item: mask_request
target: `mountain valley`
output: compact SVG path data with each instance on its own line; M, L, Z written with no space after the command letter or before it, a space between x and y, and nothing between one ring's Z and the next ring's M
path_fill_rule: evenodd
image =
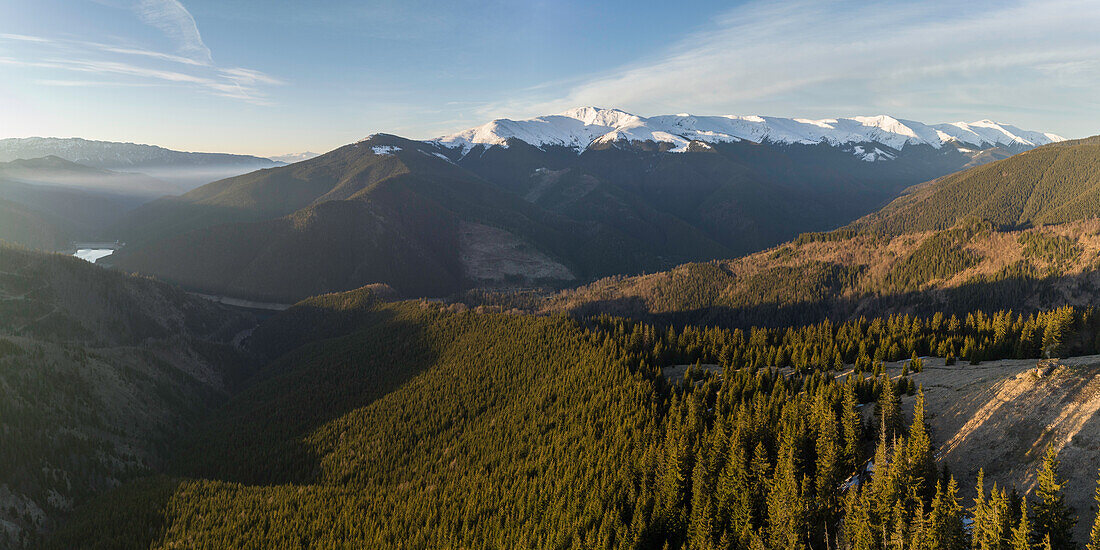
M120 269L150 274L201 292L289 303L315 294L352 289L368 283L387 283L405 297L446 297L473 288L561 287L613 274L634 274L667 269L685 262L726 258L770 247L804 232L827 230L850 222L897 197L905 188L986 160L1062 139L987 122L931 126L884 117L813 121L751 117L638 117L621 111L586 108L528 121L500 121L456 135L423 142L379 134L304 162L215 182L184 195L155 201L124 216L111 233L129 246L110 261ZM310 282L298 275L303 265L310 266ZM427 243L450 243L437 250ZM382 243L404 243L388 250Z

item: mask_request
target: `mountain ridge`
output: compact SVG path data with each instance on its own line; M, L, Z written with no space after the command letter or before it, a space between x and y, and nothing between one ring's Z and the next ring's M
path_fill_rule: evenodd
M131 142L118 142L102 140L94 140L76 137L69 138L47 137L29 137L25 138L0 138L0 161L34 158L52 155L97 168L154 166L153 161L171 158L186 159L192 164L200 165L229 160L277 164L269 158L228 153L180 151L154 145ZM59 153L49 153L27 156L26 152L35 150L52 151L62 151ZM131 156L121 156L127 152Z
M87 166L116 171L137 172L175 184L174 193L181 193L210 182L260 169L281 166L285 164L267 158L226 153L184 152L153 145L93 140L78 138L31 137L0 139L0 162L46 157L52 155Z
M807 145L821 143L841 146L865 143L879 143L897 150L909 145L929 145L936 149L953 144L983 147L1008 146L1032 147L1066 140L1054 133L1023 130L1014 126L985 119L971 123L959 122L930 125L885 115L819 119L791 118L750 115L699 116L684 114L643 117L617 109L581 107L555 114L520 120L496 119L485 124L428 141L449 149L461 149L464 156L476 147L508 146L508 139L518 139L536 147L557 146L571 148L580 152L599 144L650 142L671 144L670 152L685 152L693 141L708 144L744 141ZM889 157L889 152L875 153L853 147L851 151L869 162Z
M772 248L737 258L685 264L670 270L633 277L610 277L545 299L541 312L572 312L579 315L613 314L639 318L658 318L683 323L710 322L738 326L769 321L782 325L825 319L844 320L868 313L900 313L1026 307L1041 311L1066 304L1087 306L1100 287L1100 246L1100 137L1056 143L911 187L908 192L881 209L834 231L804 234Z
M637 274L671 268L682 263L733 257L771 247L805 232L833 230L874 211L912 185L947 175L968 165L1010 154L1024 145L995 147L965 153L954 147L935 148L925 143L896 149L884 144L852 145L849 150L822 142L779 145L742 140L709 144L693 140L682 155L654 142L630 147L595 142L582 152L558 146L540 148L518 138L473 152L380 133L306 161L214 182L183 195L150 203L127 215L112 237L129 245L110 260L117 268L154 275L208 293L279 302L376 283L388 284L403 296L441 297L481 286L558 286L618 274ZM577 132L638 123L642 119L621 111L578 110L568 124ZM378 265L404 265L404 275L377 269ZM886 158L891 162L868 162L858 154ZM333 202L358 202L345 208L324 205ZM316 257L324 248L337 262ZM431 240L450 242L443 252ZM304 262L285 256L292 249ZM480 197L472 202L459 189ZM584 135L596 141L598 130ZM405 242L405 251L391 244Z

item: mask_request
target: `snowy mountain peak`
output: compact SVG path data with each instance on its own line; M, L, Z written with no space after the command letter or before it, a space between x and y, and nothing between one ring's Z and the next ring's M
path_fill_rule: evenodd
M439 146L462 149L465 154L475 147L507 147L509 140L516 139L536 147L561 146L581 152L594 144L650 142L671 144L671 152L685 152L691 142L715 143L749 141L757 143L792 144L824 144L839 146L875 143L897 150L909 145L928 145L938 149L949 143L970 145L979 148L999 146L1018 146L1033 147L1065 139L1054 134L1029 131L987 120L931 125L885 115L819 119L785 118L750 115L698 116L684 114L643 117L615 109L580 107L557 114L522 120L498 119L481 126L432 140ZM852 152L865 160L894 158L892 154L878 149L852 148ZM867 150L879 152L869 156Z
M639 120L638 116L616 109L604 109L596 107L581 107L579 108L571 109L557 115L562 117L571 118L582 122L586 125L591 125L609 127L618 127Z

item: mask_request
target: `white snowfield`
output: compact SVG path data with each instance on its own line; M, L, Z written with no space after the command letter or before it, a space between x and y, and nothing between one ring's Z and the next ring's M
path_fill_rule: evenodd
M376 155L392 155L403 150L399 147L395 146L384 146L376 146L372 147L372 152Z
M517 139L537 147L564 146L581 152L594 144L649 141L673 144L672 152L685 152L690 142L716 143L746 141L759 143L844 145L862 143L877 143L898 151L908 145L929 145L938 149L947 145L957 146L964 144L981 148L1015 145L1032 147L1065 140L1056 134L1022 130L1016 127L987 120L969 123L960 122L932 125L881 115L877 116L814 120L756 116L696 116L685 114L642 117L619 110L583 107L552 115L523 120L498 119L481 126L432 140L439 146L462 149L465 154L478 145L507 147L507 139ZM868 161L895 158L889 152L853 147L852 153Z
M107 257L114 253L115 249L79 249L73 255L76 257L94 264L100 259Z

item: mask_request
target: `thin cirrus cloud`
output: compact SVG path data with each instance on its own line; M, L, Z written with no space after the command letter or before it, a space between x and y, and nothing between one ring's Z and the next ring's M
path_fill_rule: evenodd
M12 34L0 34L0 41L22 45L19 57L0 57L0 65L46 70L57 73L34 81L40 85L65 87L98 86L142 87L149 86L187 86L205 93L261 105L271 104L265 92L265 87L283 84L280 80L255 70L238 67L222 67L215 63L209 49L203 42L194 18L178 0L97 0L100 4L128 11L139 20L160 32L175 49L170 53L128 44L111 44L97 41Z
M210 50L203 41L200 33L193 17L187 9L177 0L139 0L131 7L134 11L145 23L158 29L170 39L176 43L178 51L181 55L199 62L209 64L213 62Z
M575 81L550 83L527 90L516 99L492 103L478 110L481 116L542 114L580 105L620 106L650 114L694 109L711 113L740 113L757 109L767 114L817 116L878 111L933 119L972 114L1027 119L1030 111L1044 125L1063 123L1069 133L1095 133L1100 116L1085 121L1080 114L1097 111L1095 89L1100 83L1100 43L1095 30L1100 27L1100 2L1075 0L1052 0L962 4L942 1L869 3L837 1L756 2L726 12L707 29L670 43L662 55Z

